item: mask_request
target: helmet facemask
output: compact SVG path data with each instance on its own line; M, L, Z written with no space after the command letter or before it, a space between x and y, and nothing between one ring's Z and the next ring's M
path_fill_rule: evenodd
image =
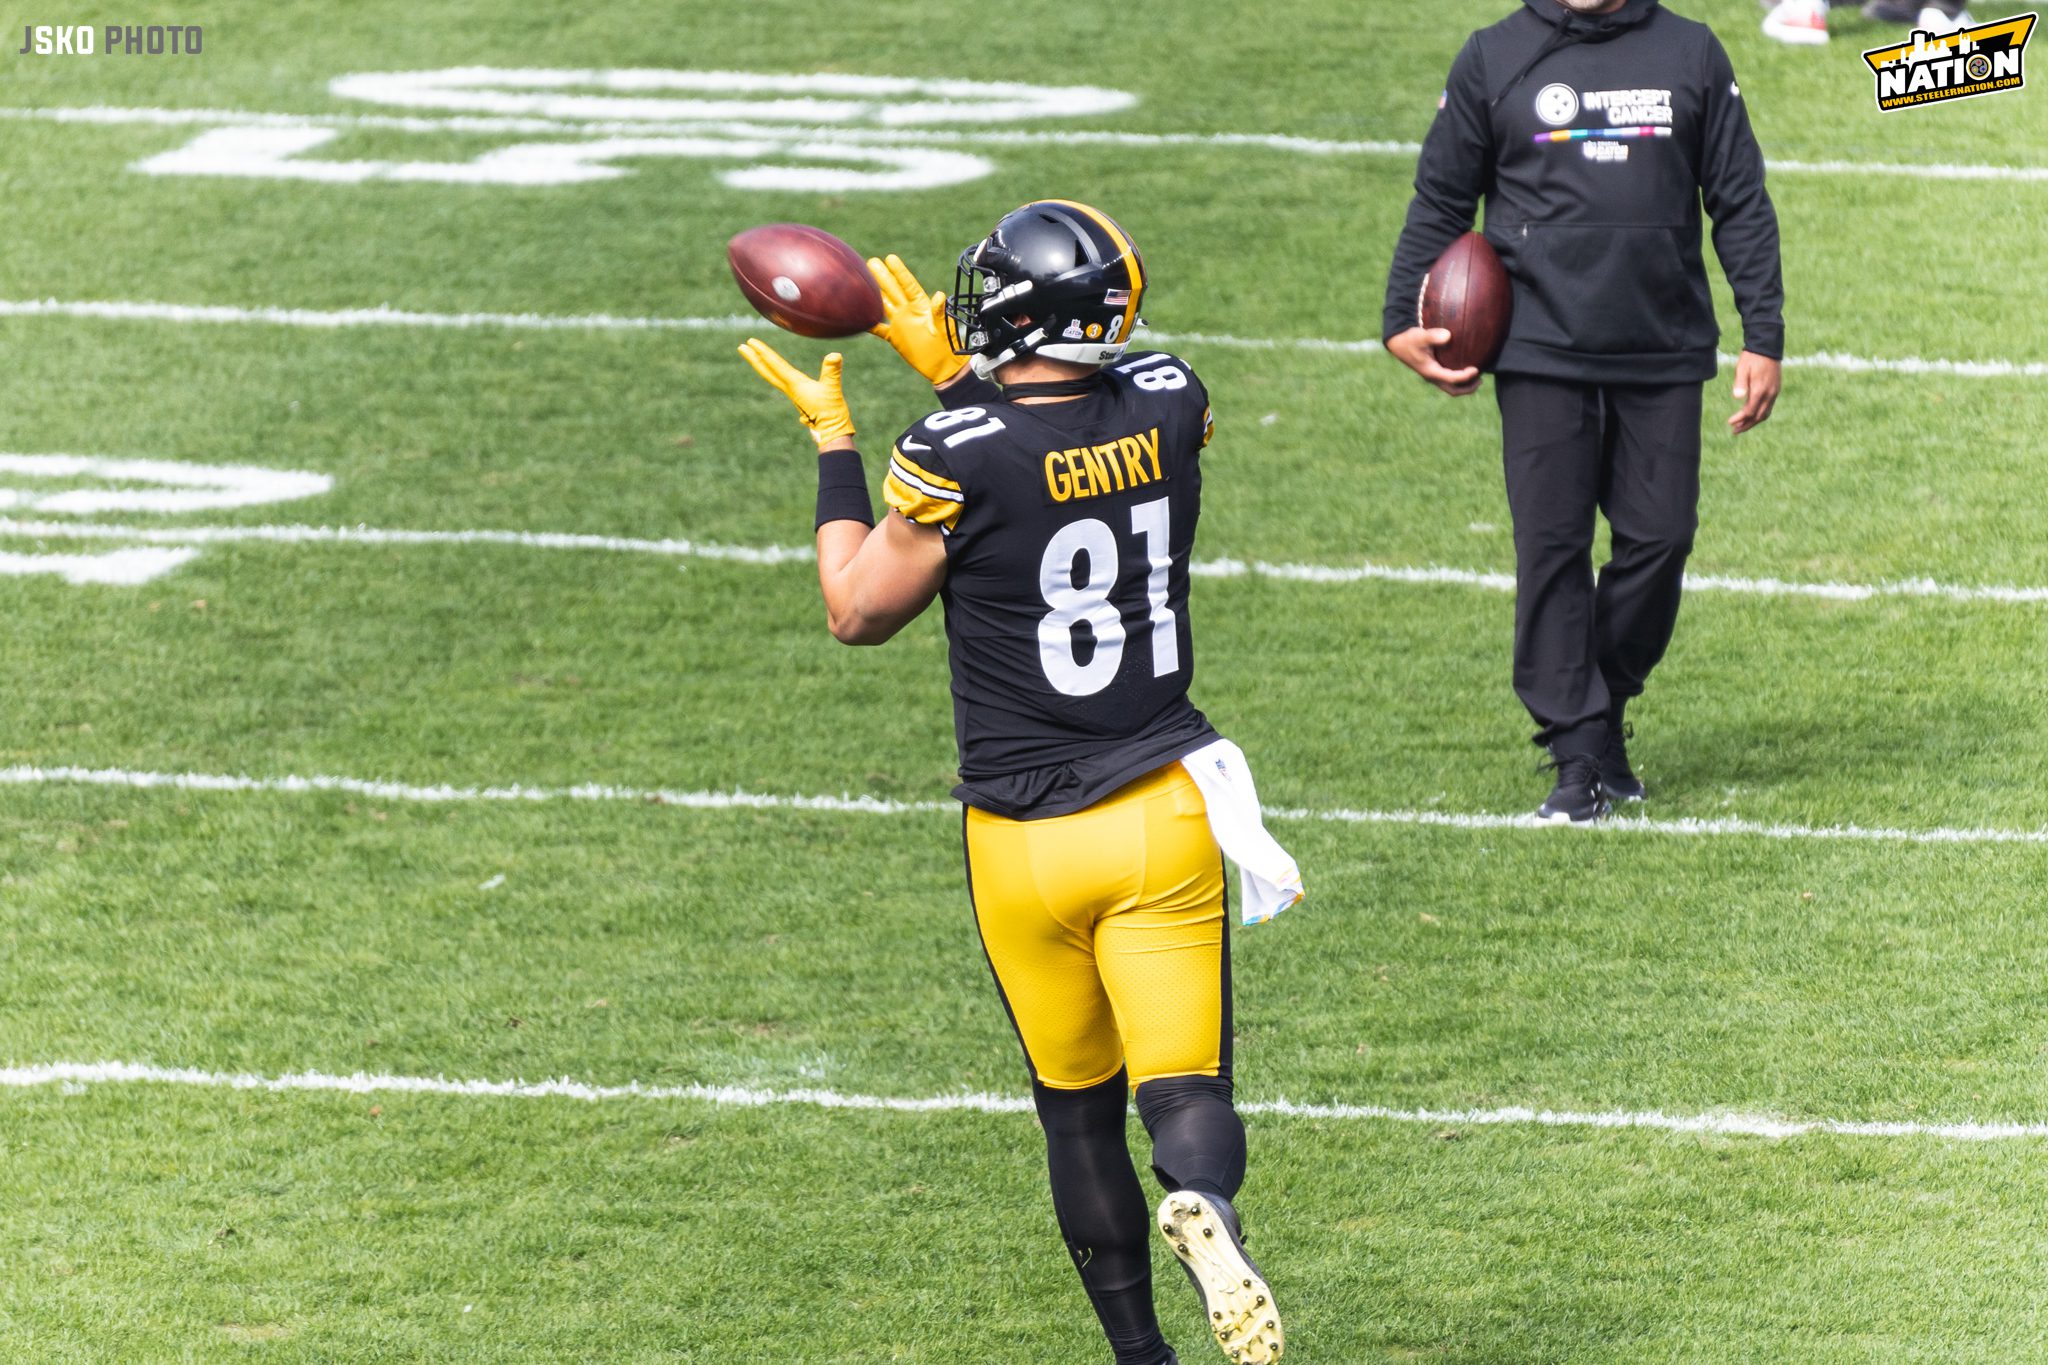
M991 242L986 240L962 251L956 266L955 286L947 304L950 339L955 353L969 357L976 374L989 379L996 367L1033 352L1045 341L1046 331L1035 321L1014 321L1009 314L1029 314L1029 301L1036 288L1029 278L1005 283L1001 273L980 263Z

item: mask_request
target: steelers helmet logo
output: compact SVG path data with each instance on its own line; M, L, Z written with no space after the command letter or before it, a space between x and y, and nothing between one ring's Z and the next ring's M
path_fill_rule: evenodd
M1978 81L1986 80L1991 75L1992 63L1988 56L1980 53L1971 56L1966 63L1966 71L1969 78Z
M1578 114L1580 105L1578 95L1572 87L1559 83L1554 83L1544 87L1536 96L1535 109L1538 117L1551 126L1558 127L1571 122Z

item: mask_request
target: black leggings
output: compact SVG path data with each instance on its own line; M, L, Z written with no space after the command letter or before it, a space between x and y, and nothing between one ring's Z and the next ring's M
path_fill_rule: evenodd
M1157 1365L1171 1357L1152 1304L1149 1211L1126 1142L1128 1080L1121 1071L1108 1081L1082 1090L1055 1090L1033 1081L1034 1102L1045 1134L1054 1206L1061 1233L1119 1365ZM1138 1109L1153 1142L1152 1165L1155 1174L1167 1190L1191 1189L1231 1200L1242 1183L1246 1162L1244 1128L1233 1106L1228 1074L1216 1077L1170 1077L1147 1081L1137 1089Z

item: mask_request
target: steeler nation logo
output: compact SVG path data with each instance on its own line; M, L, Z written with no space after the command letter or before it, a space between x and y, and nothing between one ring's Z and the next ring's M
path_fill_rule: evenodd
M2020 89L2024 86L2023 54L2038 16L2033 12L1937 36L1917 30L1909 43L1864 51L1863 56L1877 80L1876 100L1880 111L1890 111Z

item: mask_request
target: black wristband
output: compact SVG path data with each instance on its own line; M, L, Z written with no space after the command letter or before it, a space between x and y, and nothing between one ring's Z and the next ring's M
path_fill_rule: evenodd
M872 528L874 524L873 510L860 455L856 449L820 452L818 464L819 482L816 509L816 527L835 521L855 521Z

